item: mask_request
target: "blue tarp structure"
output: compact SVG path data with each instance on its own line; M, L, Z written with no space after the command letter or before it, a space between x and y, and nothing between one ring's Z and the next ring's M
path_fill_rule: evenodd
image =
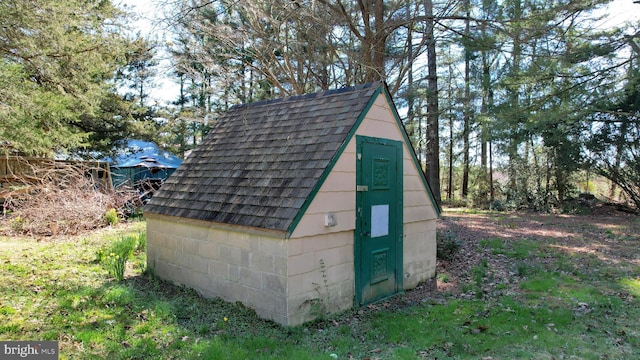
M161 183L173 173L181 164L182 160L176 156L159 148L155 143L139 140L127 140L127 146L122 148L114 159L107 158L106 160L110 163L111 169L112 179L114 187L124 184L137 186L146 181Z

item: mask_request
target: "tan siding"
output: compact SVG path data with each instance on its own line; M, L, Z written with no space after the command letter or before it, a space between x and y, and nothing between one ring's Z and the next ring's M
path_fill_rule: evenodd
M334 168L330 176L328 176L323 185L326 189L330 189L331 192L335 192L340 193L346 192L348 193L353 192L353 185L352 181L355 175L355 172L352 165L351 171L338 171ZM353 156L347 156L346 161L339 162L345 164L351 161L348 159L354 160L356 158ZM348 207L345 209L349 209Z
M420 170L412 159L410 145L404 142L404 138L393 117L392 112L384 95L379 95L363 123L355 133L361 135L403 141L403 170L404 174L403 187L403 230L404 240L403 245L404 281L403 285L405 289L413 288L419 283L435 276L435 259L436 255L435 246L436 213L428 193L420 176Z
M425 191L424 186L419 176L417 174L415 175L406 175L404 179L404 190L407 191ZM407 168L405 165L405 169Z
M336 233L353 230L355 226L355 181L356 177L355 168L355 147L355 138L347 146L311 203L290 237L297 238L309 237L321 234L327 234ZM329 213L336 214L337 225L333 227L324 227L325 215Z
M405 275L404 280L404 288L407 289L413 288L421 282L433 277L436 271L436 220L428 220L430 221L417 222L405 224L404 229L404 246L403 250Z
M303 238L301 239L302 243L303 253L315 253L319 251L327 249L327 235L316 235L318 236Z
M327 209L327 211L313 214L309 213L305 214L294 231L292 238L296 237L313 236L319 234L327 234L344 231L353 230L355 226L355 211L351 210L341 212L337 212ZM326 212L336 215L337 225L333 227L326 227L324 224ZM355 205L355 199L354 201L354 207Z
M419 206L405 207L404 212L404 223L416 222L421 221L433 220L436 218L435 213L432 206L423 205L425 206Z
M427 197L425 200L425 196L421 196L425 193L424 192L414 191L405 191L404 194L403 201L403 205L405 208L410 207L408 208L419 206L426 206L425 201L429 199Z
M325 212L328 208L332 208L332 212L340 212L352 210L355 199L355 192L353 192L355 181L354 177L350 176L343 181L352 183L349 191L334 191L334 189L329 188L329 184L327 184L327 188L318 194L307 210L307 214L317 214Z
M355 228L356 137L350 141L294 231L288 243L289 258L288 267L288 312L293 325L310 319L311 303L325 297L329 297L334 311L352 306L354 293L353 232ZM404 286L409 288L435 275L435 212L406 143L403 147L404 193L404 271L407 275ZM385 97L381 94L355 133L359 135L390 139L404 142L404 138L393 117ZM324 227L324 216L327 212L337 215L337 227ZM323 271L320 266L320 258L325 263L324 272L330 294L325 294Z

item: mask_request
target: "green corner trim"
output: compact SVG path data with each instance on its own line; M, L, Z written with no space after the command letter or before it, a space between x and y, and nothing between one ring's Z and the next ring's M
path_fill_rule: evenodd
M397 124L401 130L402 135L406 144L407 144L410 155L414 164L418 170L421 180L427 191L429 197L432 203L438 217L439 218L441 217L442 211L439 205L436 201L431 188L427 181L426 176L416 156L415 151L411 142L409 138L405 127L401 120L396 107L385 83L382 87L384 88L384 93L390 106L395 119Z
M439 205L435 200L432 190L427 181L423 170L418 161L414 149L401 120L394 102L388 90L386 83L382 82L371 96L367 104L350 130L345 140L333 157L302 206L294 218L287 230L286 237L289 238L301 220L306 211L324 183L326 179L343 153L348 144L354 136L357 130L378 97L383 92L389 104L395 120L401 131L404 141L407 145L411 157L414 164L418 170L422 182L431 200L438 217L441 217L441 209Z
M343 143L333 157L314 187L302 206L291 223L287 231L286 237L289 238L301 220L310 205L341 156L362 122L373 105L377 97L383 90L386 86L381 84L371 96L367 104L358 117L348 134Z

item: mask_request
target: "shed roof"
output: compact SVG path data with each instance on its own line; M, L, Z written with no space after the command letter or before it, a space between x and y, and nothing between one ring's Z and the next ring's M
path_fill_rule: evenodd
M235 106L219 119L205 140L196 148L145 207L145 212L237 225L284 231L290 231L296 217L303 207L341 147L350 137L355 126L385 86L381 81L358 86L244 105Z
M124 147L117 152L117 156L113 159L109 157L105 158L105 161L111 162L112 166L121 168L136 167L163 168L175 169L179 167L182 162L180 158L166 151L161 149L153 142L132 139L126 141L126 147Z

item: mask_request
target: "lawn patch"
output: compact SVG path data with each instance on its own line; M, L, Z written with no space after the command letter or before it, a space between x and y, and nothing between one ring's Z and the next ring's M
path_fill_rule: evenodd
M208 359L419 359L450 358L472 359L551 358L600 358L633 359L640 350L638 323L640 316L640 268L621 256L614 262L590 250L583 243L589 236L562 237L576 242L570 244L551 237L540 238L511 236L504 237L484 232L480 241L454 233L455 239L464 239L463 254L467 257L482 249L480 259L467 267L463 281L454 271L438 274L439 281L448 285L458 283L476 293L442 294L431 290L418 299L411 291L381 302L331 315L327 319L289 328L258 318L254 311L242 305L201 297L196 291L162 281L146 271L144 248L139 240L128 262L121 282L110 275L96 254L118 239L135 235L142 239L144 223L119 224L99 235L53 241L39 241L28 238L0 238L0 339L58 340L62 358L139 359L153 358ZM578 230L600 231L604 238L620 244L619 237L610 239L601 228L576 226ZM504 219L517 230L522 220L514 215ZM460 255L446 264L458 266Z
M482 239L479 243L482 247L490 249L493 255L503 254L508 257L516 259L526 259L536 254L539 249L540 244L534 241L526 239L514 240L507 240L499 238L490 238L486 239Z
M627 291L635 297L640 298L640 278L624 278L620 280L620 282L621 286Z

